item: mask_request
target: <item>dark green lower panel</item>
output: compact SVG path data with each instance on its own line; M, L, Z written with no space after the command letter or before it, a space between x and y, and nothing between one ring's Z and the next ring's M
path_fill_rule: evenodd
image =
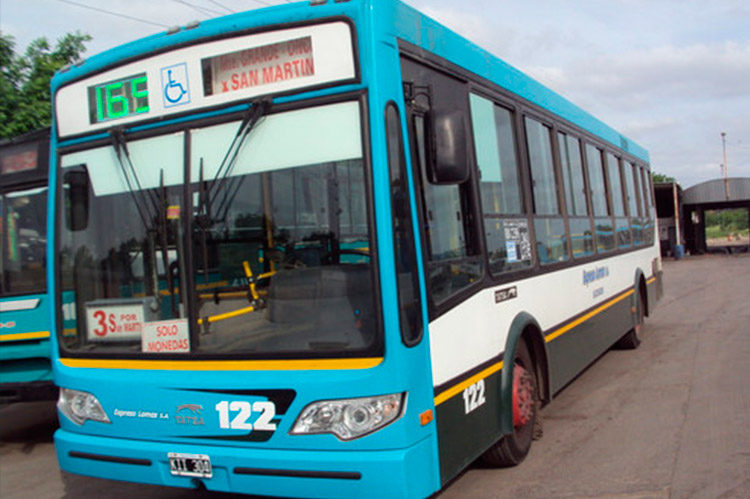
M436 418L440 463L441 481L444 485L479 456L502 436L500 420L501 410L500 388L502 371L498 371L484 379L485 402L467 413L464 393L460 392L436 407ZM635 297L632 293L546 344L549 365L550 387L553 394L570 382L583 370L605 352L632 327L634 319L632 309ZM649 296L658 294L649 285ZM455 380L458 385L462 380Z
M554 394L570 382L584 369L610 348L616 341L632 328L634 317L631 309L634 295L631 294L608 308L600 312L564 334L547 343L551 391Z
M656 279L649 284L647 282L648 311L649 310L650 314L654 309L656 305L657 301L661 299L663 295L663 272L659 272L655 275Z
M444 484L450 480L500 438L500 370L483 380L484 384L484 403L467 413L464 393L459 393L436 407L436 421L438 432L438 440L440 463L441 483Z

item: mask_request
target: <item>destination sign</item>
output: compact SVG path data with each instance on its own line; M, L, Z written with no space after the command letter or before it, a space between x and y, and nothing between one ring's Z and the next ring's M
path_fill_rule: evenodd
M3 175L35 170L38 165L38 150L36 142L11 148L10 152L0 155L0 171Z
M104 71L62 87L55 94L56 117L60 138L104 130L115 125L120 126L211 107L227 105L257 97L303 90L333 83L354 81L357 75L354 52L352 28L348 23L337 21L315 25L226 38L179 48ZM143 52L151 49L143 42ZM137 41L130 48L139 46Z
M211 57L203 60L204 81L212 82L204 90L206 95L220 94L292 80L315 76L315 71L311 36L282 42Z

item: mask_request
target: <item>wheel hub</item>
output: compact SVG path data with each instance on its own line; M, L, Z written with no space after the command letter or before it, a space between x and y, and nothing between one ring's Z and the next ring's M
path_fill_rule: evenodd
M515 364L513 374L513 415L514 427L526 426L532 418L534 413L534 391L533 376L522 365Z

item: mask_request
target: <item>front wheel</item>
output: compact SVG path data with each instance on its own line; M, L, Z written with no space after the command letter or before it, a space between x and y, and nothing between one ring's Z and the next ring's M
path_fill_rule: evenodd
M540 404L536 370L525 342L521 340L518 344L513 361L513 387L512 391L513 433L504 436L482 455L483 462L494 467L507 467L514 466L523 461L530 449L534 434L534 429Z

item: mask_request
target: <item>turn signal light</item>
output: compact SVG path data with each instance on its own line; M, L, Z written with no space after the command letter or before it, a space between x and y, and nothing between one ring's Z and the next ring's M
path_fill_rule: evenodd
M420 423L423 427L433 421L434 417L433 412L432 410L427 410L420 414Z

